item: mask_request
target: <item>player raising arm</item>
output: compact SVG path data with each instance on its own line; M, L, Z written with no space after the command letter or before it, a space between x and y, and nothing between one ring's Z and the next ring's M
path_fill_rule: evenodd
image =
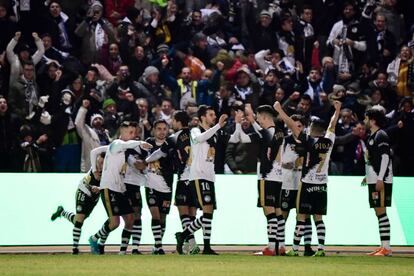
M189 179L193 194L195 194L199 205L203 211L203 215L199 218L195 219L183 232L176 233L177 245L177 250L179 254L183 254L183 246L184 242L189 236L202 227L204 236L204 245L203 254L212 255L218 255L210 246L210 241L212 226L213 213L216 206L215 186L214 185L215 177L214 164L216 148L215 147L218 139L217 134L218 130L226 125L227 115L221 115L216 125L216 117L214 109L208 106L203 105L199 107L198 114L200 121L199 126L191 129L191 156L192 162L190 168L190 174Z
M279 114L282 119L292 131L294 135L304 144L307 152L304 164L302 170L302 186L298 192L297 207L298 213L292 250L285 254L289 256L298 256L299 243L304 233L306 215L313 215L317 231L318 239L318 250L314 256L325 256L324 246L325 240L325 226L322 218L327 212L327 188L329 161L335 138L335 127L340 114L341 104L338 100L334 102L335 112L326 131L323 124L320 120L316 120L311 123L310 130L310 135L305 135L298 126L283 110L279 102L275 102L274 108Z

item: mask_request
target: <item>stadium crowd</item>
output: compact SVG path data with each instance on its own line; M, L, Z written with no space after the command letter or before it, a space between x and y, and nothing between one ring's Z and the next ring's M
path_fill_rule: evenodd
M126 120L139 122L141 141L152 136L152 123L159 118L171 123L174 110L185 110L191 118L190 126L198 126L197 107L203 104L213 107L217 115L228 114L230 123L219 131L229 136L234 130L235 111L244 109L245 104L250 104L254 110L259 106L280 101L288 115L297 113L305 116L309 123L316 117L328 122L334 111L333 101L340 99L342 106L330 169L331 174L364 175L363 142L366 137L364 114L367 109L375 106L384 112L388 120L386 130L392 141L395 175L414 175L414 120L413 95L414 91L413 20L403 1L391 0L376 1L292 0L198 0L152 1L130 0L44 0L0 0L0 171L51 172L86 172L91 166L89 156L90 151L113 140L121 123ZM253 144L228 144L225 138L217 144L215 167L216 173L256 173L258 147ZM246 133L255 131L245 118L242 125Z

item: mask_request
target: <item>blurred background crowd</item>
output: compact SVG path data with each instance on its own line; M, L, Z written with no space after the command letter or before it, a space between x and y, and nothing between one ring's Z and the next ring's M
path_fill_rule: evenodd
M332 102L339 99L343 102L331 164L331 174L364 175L363 141L366 137L364 114L369 107L381 108L388 120L386 130L392 142L395 175L414 175L414 116L413 109L414 75L413 39L414 23L410 1L385 0L381 1L303 0L151 0L0 0L0 172L73 172L86 171L90 168L89 152L93 148L110 143L117 135L118 127L123 120L138 121L140 140L152 136L152 123L157 119L164 119L170 123L174 110L185 110L191 117L190 127L198 125L197 106L204 104L213 106L217 114L228 114L230 123L220 132L230 135L234 128L234 113L248 103L255 109L260 105L281 101L287 113L303 115L307 123L316 118L328 121L333 112ZM219 142L216 158L216 173L255 173L257 148L250 144L228 144L225 138ZM253 131L248 121L244 119L243 128L247 133Z

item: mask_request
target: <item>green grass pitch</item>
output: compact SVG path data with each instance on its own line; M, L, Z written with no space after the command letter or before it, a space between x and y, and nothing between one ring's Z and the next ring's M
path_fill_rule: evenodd
M262 257L243 254L223 254L219 256L183 256L175 255L155 256L145 255L135 256L129 255L125 256L111 255L100 256L84 255L75 256L62 254L56 255L43 254L31 255L0 255L0 275L21 275L25 274L38 275L157 275L276 275L282 273L282 275L371 275L414 275L414 257L378 257L356 256L329 256L321 258L303 257Z

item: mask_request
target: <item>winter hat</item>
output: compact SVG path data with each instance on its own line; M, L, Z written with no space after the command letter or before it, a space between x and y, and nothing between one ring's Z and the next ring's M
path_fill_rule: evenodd
M344 86L343 85L335 84L333 87L333 93L338 93L339 91L343 91L345 92L346 90Z
M272 14L267 10L262 10L260 14L260 17L265 16L272 18Z
M101 118L99 119L104 120L103 116L101 114L97 113L96 113L92 115L90 121L90 125L92 126L94 120L98 118Z
M107 99L103 102L103 109L105 110L108 106L112 105L116 105L116 102L111 98Z
M143 78L146 79L149 75L154 74L159 74L159 70L155 67L153 66L149 66L147 67L146 67L143 74Z
M91 6L91 10L103 10L103 6L99 1L95 1Z
M159 54L163 52L168 52L169 50L169 49L168 45L164 44L160 44L157 48L157 53Z

